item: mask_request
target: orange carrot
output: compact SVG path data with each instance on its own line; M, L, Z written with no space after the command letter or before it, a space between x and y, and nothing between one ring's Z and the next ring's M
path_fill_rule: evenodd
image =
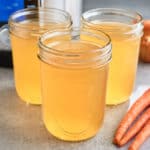
M132 144L130 146L128 150L138 150L142 143L149 137L150 137L150 120L148 120L148 121L143 128L136 137Z
M120 124L116 132L114 139L114 143L118 144L123 137L129 127L137 117L144 109L150 105L150 88L139 98L138 99L132 106L123 119Z
M142 128L145 124L150 118L150 108L148 108L140 117L136 122L127 132L121 140L121 141L118 142L118 145L121 146L125 144L134 136L141 130L139 129L143 129Z

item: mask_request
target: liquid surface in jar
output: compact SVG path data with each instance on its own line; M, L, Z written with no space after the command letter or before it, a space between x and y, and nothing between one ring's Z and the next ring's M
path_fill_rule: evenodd
M46 32L48 29L57 28L57 24L51 23L47 23L45 24L41 22L38 22L38 20L30 20L32 21L27 20L29 21L25 21L18 23L17 22L17 27L13 28L10 33L11 41L13 56L13 60L15 79L15 83L17 92L21 99L31 104L41 104L41 100L40 81L40 70L39 61L37 57L38 49L38 39L41 34Z
M128 25L123 23L107 22L94 21L93 23L97 24L96 25L92 25L91 28L101 29L110 36L112 44L112 60L110 64L108 82L107 94L107 98L106 102L108 105L112 105L119 104L123 102L127 101L132 92L134 84L136 73L138 59L139 51L140 39L142 38L137 34L139 33L130 34L126 34L133 30L131 26Z
M43 113L44 122L48 131L58 138L69 141L77 141L89 138L95 135L102 124L103 119L105 102L106 86L108 67L108 65L104 66L100 68L91 68L93 67L79 69L77 68L71 69L73 68L65 68L46 63L42 61L41 62L42 85L43 109L42 107ZM77 42L61 42L54 46L53 48L58 50L74 52L88 51L99 48L99 46L88 43L79 41Z

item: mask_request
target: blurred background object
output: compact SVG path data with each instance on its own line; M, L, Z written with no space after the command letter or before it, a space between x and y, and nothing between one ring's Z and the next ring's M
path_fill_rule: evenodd
M140 54L140 60L147 63L150 63L150 20L145 20L144 23L144 34L141 41Z
M79 27L80 25L80 19L82 12L82 4L83 0L38 0L38 2L39 6L49 8L55 8L64 10L68 12L72 17L73 23L73 27Z
M0 30L0 66L7 67L12 67L12 60L11 53L11 49L10 45L9 40L8 26L4 24L6 24L8 23L8 19L11 14L18 10L29 7L36 7L38 5L38 1L36 0L0 0L0 28L2 25L2 28Z
M65 8L65 0L38 0L39 2L38 1L39 6L50 8L55 8L64 10ZM71 1L72 1L73 0L71 0Z
M7 23L8 21L9 16L14 12L21 9L29 7L36 7L38 4L38 0L0 0L0 26L1 26Z
M23 8L24 6L24 1L22 0L10 0L12 1L8 0L0 0L0 12L1 16L0 14L0 20L1 24L3 24L7 22L9 15L15 11Z
M82 0L75 0L73 1L69 0L65 0L65 10L70 13L70 14L72 17L73 23L73 27L80 27L80 19L82 12Z
M24 8L32 8L30 7L34 8L38 6L38 0L24 0Z

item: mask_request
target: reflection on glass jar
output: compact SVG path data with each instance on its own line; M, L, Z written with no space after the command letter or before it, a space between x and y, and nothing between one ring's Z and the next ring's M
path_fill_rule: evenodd
M138 13L126 10L119 9L103 8L99 8L101 9L96 9L85 12L82 17L82 24L84 28L93 28L98 30L102 30L107 33L110 37L112 41L112 61L110 64L109 78L108 79L107 98L106 103L110 105L119 104L127 100L128 100L129 97L133 89L137 66L139 51L140 42L143 31L142 18Z
M39 57L41 61L41 70L42 92L42 101L43 119L47 129L51 133L55 136L63 140L72 141L77 141L89 138L95 135L100 127L102 123L103 119L105 102L106 86L108 70L108 65L111 58L111 47L110 40L108 36L102 32L94 33L98 31L84 29L86 30L74 30L70 31L66 30L57 30L53 32L49 32L41 36L39 43L40 50L39 53Z
M61 28L70 28L71 24L71 20L69 14L66 12L57 9L35 8L30 8L22 10L21 10L15 13L11 16L9 20L10 32L11 42L13 53L13 59L14 69L15 79L16 89L18 94L22 99L28 103L35 104L41 104L40 78L40 70L39 61L36 56L37 56L38 47L37 43L40 35L48 30L52 29Z

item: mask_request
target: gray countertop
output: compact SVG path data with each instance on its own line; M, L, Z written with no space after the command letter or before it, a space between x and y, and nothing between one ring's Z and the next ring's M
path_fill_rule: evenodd
M65 142L58 140L49 134L45 128L42 121L41 116L41 110L40 106L27 105L22 101L18 97L15 90L13 76L13 71L9 69L2 69L1 67L0 72L0 150L127 150L129 143L125 146L121 148L117 148L116 146L112 144L112 139L116 128L119 122L127 110L129 102L116 106L108 107L106 109L105 118L103 126L99 132L95 137L91 139L86 141L73 143ZM140 63L138 67L137 78L136 83L136 87L142 84L150 84L150 64L144 64ZM141 148L141 150L150 150L150 139L148 139Z

